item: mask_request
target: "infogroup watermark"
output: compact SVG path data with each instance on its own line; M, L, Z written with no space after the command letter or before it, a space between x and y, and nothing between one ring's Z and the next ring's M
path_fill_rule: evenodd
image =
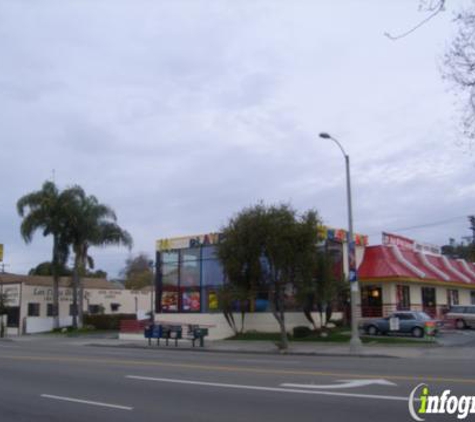
M466 419L469 414L475 414L475 396L460 396L452 395L450 390L444 390L440 395L431 395L427 384L421 383L412 390L409 399L409 411L413 419L419 422L425 421L425 416L429 414L447 414L456 416L460 420Z

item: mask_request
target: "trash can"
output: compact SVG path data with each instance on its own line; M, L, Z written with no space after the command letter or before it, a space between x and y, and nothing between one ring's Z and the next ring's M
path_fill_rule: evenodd
M436 333L436 325L435 321L427 321L425 324L425 336L428 337L434 337Z

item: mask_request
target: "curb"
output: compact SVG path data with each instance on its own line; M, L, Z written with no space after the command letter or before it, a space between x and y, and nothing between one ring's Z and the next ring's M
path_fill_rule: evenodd
M166 346L162 347L132 344L112 345L104 344L90 343L83 346L95 347L112 348L139 349L145 350L189 352L226 354L241 354L283 356L319 356L323 357L358 358L378 358L401 359L400 356L380 354L357 354L353 355L349 353L312 352L303 352L288 350L290 351L283 352L276 349L275 351L249 350L231 350L221 349L195 348L185 348Z

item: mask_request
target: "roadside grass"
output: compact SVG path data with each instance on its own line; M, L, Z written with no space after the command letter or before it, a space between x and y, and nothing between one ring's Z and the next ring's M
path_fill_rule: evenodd
M289 341L294 342L336 343L348 343L351 337L351 333L349 328L342 327L329 330L322 332L311 332L308 336L295 338L293 335L289 334ZM360 337L363 343L370 345L387 344L415 345L415 346L435 344L435 340L423 338L423 339L399 336L373 336L361 335ZM280 342L280 333L276 332L271 333L253 332L245 332L232 337L227 338L227 340L262 341L267 341Z

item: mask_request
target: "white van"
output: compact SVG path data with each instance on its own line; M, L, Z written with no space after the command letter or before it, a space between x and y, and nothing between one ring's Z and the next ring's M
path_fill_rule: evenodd
M462 329L470 327L475 327L475 305L464 306L460 306L452 306L449 311L446 315L447 318L455 321L455 325L457 329Z

